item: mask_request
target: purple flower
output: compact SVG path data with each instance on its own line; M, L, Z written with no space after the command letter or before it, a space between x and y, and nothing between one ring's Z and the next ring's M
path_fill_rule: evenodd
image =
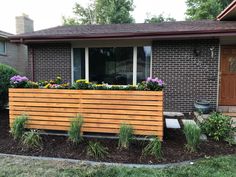
M28 78L24 76L16 75L17 76L13 76L10 80L10 81L12 84L16 84L24 82L27 82L29 79Z

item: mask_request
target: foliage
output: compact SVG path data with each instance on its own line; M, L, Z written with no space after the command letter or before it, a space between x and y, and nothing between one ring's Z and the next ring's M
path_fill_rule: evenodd
M93 157L97 159L102 158L104 158L108 153L107 148L105 148L105 147L100 144L102 143L96 142L89 142L87 149L87 153L88 155Z
M187 123L184 125L184 129L183 129L186 139L187 142L186 147L190 152L194 152L196 151L198 146L200 142L201 130L196 124L191 123Z
M44 87L44 88L51 89L64 89L69 88L69 83L62 83L62 80L60 76L57 76L55 80L45 81L41 81L41 84L45 86ZM47 85L44 85L45 83Z
M74 143L77 144L82 140L81 131L81 130L83 123L83 119L81 115L79 113L71 122L70 127L68 131L68 140L69 140Z
M70 18L63 17L63 21L64 25L68 25L89 24L113 24L130 23L134 22L134 18L130 15L134 8L133 4L133 0L92 0L88 5L87 7L84 7L77 3L76 3L74 9L73 7L73 12L76 17L74 18L68 17Z
M138 84L138 88L136 89L140 90L155 91L159 91L163 90L164 86L164 82L161 79L148 77L146 81L142 81L144 82Z
M13 139L20 139L24 133L25 129L25 125L28 119L28 116L23 114L15 118L14 122L13 123L12 127L10 131L11 135L15 138Z
M158 159L162 157L161 144L161 142L158 137L154 137L156 138L151 139L147 146L143 149L143 155L152 155L156 157Z
M7 99L8 87L9 89L10 85L9 81L12 76L13 78L13 76L18 74L18 72L14 69L11 67L7 65L1 64L0 62L0 92L1 98L2 104L4 104L4 103Z
M131 141L132 141L133 135L133 128L129 125L124 123L122 124L121 125L119 135L119 139L118 146L119 148L128 149Z
M233 1L231 0L188 0L186 1L187 7L187 12L186 10L187 19L193 20L208 19L215 19L220 12Z
M39 132L36 130L31 130L29 131L24 133L22 137L22 141L23 145L27 146L29 148L37 148L41 146L42 142L42 138L40 136Z
M92 83L89 82L85 80L80 79L82 80L78 80L73 84L72 88L82 90L92 89L93 88Z
M233 128L233 122L231 118L232 117L226 116L220 113L214 112L206 119L201 123L201 128L203 132L204 133L210 137L217 141L222 140L227 140L232 137L235 131L235 128Z
M36 82L31 81L27 81L27 82L24 87L25 88L39 88L39 84Z
M154 23L169 22L173 22L177 20L172 17L168 17L170 16L166 17L165 18L163 14L159 14L161 15L155 16L155 15L151 17L147 17L144 22L145 23Z

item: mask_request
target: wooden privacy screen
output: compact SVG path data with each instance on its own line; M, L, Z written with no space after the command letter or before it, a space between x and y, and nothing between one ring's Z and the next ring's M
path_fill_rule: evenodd
M118 91L108 90L72 90L50 89L13 89L12 87L9 91L10 121L11 125L17 115L26 114L29 116L29 120L27 124L27 128L49 130L61 130L65 131L69 128L71 119L72 119L79 113L84 117L84 123L82 129L83 132L110 133L119 133L119 128L121 123L126 123L132 125L135 134L140 135L155 135L162 139L163 135L163 92L159 91L126 91L122 90Z

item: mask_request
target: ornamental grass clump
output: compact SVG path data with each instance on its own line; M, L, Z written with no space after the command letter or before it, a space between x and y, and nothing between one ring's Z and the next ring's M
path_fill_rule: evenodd
M206 119L200 124L203 133L217 141L223 140L227 141L231 141L235 132L235 128L233 126L233 121L230 116L226 116L220 113L214 112Z
M197 149L200 143L201 130L198 126L197 124L190 123L186 123L184 126L183 132L184 132L186 139L187 143L186 146L187 150L191 152L195 152Z
M155 156L158 159L162 157L161 144L161 142L159 138L157 137L153 137L155 138L152 138L148 144L143 150L142 154L146 156L149 155Z
M120 149L128 149L131 142L133 138L133 130L132 126L131 126L127 124L123 123L124 124L121 124L119 135L119 139L118 146Z
M94 159L104 158L108 153L107 148L102 145L101 143L97 142L89 142L87 149L87 154L90 156L96 158Z
M69 130L68 131L68 140L74 143L75 144L77 144L82 140L81 131L83 123L83 117L79 114L71 121Z
M20 139L24 133L25 129L25 125L28 119L28 116L23 114L24 115L21 115L15 118L15 119L10 130L11 135L12 135L15 140L18 139Z
M42 144L42 139L38 131L36 130L30 130L29 132L25 132L22 137L22 144L29 148L39 148Z

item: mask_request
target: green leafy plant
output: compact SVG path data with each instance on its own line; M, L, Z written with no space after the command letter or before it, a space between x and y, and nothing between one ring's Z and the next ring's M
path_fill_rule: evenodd
M15 119L12 125L10 132L11 134L14 138L15 139L20 139L24 133L25 129L25 125L28 119L28 116L24 114L23 114L19 116L15 118Z
M30 130L29 132L25 132L22 137L22 143L29 148L37 148L41 146L42 142L42 138L40 136L39 132L36 130Z
M71 122L70 127L68 133L68 139L72 142L76 144L78 144L82 139L81 133L81 129L83 124L83 119L81 115L79 113Z
M186 139L187 142L186 147L190 152L194 152L196 151L198 146L200 142L201 130L198 126L198 125L191 123L186 123L184 126L183 132L184 132Z
M89 142L87 149L87 153L88 155L93 157L97 159L102 158L104 158L108 153L107 148L103 146L102 145L101 143L97 142Z
M142 154L146 156L148 155L152 155L156 157L158 159L162 157L161 144L161 142L159 138L158 137L154 137L154 139L153 137L145 148L144 148L142 153L144 153Z
M127 124L121 124L119 135L119 139L118 146L119 148L128 149L131 141L132 141L133 137L133 130L132 126L131 126Z
M0 108L6 104L8 100L8 88L10 88L10 78L13 77L13 76L18 74L18 72L13 68L7 65L3 64L0 63L0 98L1 96L0 103Z
M206 119L202 122L200 126L203 133L217 141L222 140L228 140L233 138L233 135L235 131L235 128L233 128L233 122L231 118L232 117L226 116L220 113L214 112Z

